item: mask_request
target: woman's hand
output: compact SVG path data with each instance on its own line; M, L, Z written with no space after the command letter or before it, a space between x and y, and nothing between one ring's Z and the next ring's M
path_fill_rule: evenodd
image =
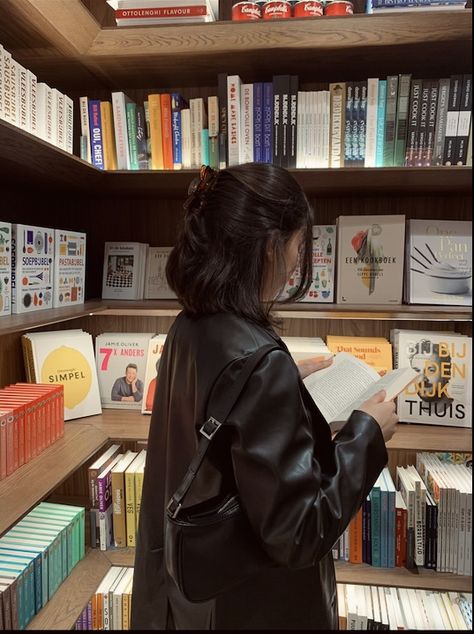
M373 417L380 426L385 442L387 442L392 438L399 419L395 411L395 402L392 400L385 402L386 393L384 389L380 391L362 404L358 409L365 412Z
M301 379L303 379L314 372L321 370L330 366L333 361L333 357L328 358L322 357L315 357L302 360L297 363Z

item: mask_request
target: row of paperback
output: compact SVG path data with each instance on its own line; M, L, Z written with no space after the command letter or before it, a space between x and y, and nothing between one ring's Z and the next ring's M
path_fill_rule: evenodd
M55 88L49 87L46 83L37 81L37 77L30 71L13 59L11 54L0 43L0 119L36 136L71 154L73 153L73 103L72 99Z
M122 92L113 92L109 101L80 97L81 129L81 157L101 169L118 170L169 170L199 168L203 163L217 169L249 162L271 163L289 168L381 167L404 166L411 167L472 164L472 76L467 74L437 79L418 79L409 74L391 75L383 79L369 78L363 81L330 83L326 90L300 91L298 75L275 75L271 82L243 83L238 75L218 75L217 95L193 98L186 101L180 93L151 93L141 106Z
M79 304L84 303L85 293L86 233L4 222L0 221L0 316Z
M397 587L386 587L337 583L339 630L422 630L435 631L452 630L456 631L472 629L472 593L444 592Z
M42 502L0 538L0 628L8 631L23 630L37 613L48 603L64 580L69 576L76 565L85 555L85 508Z
M112 566L99 585L75 624L75 630L129 630L132 598L133 576L134 571L133 567L126 567Z
M146 449L139 452L129 451L121 452L121 446L115 443L88 468L88 473L90 496L90 513L91 547L106 550L112 546L119 548L135 546L141 502L144 469L146 458Z
M449 464L433 454L421 453L417 455L417 466L397 467L395 484L387 467L383 470L367 498L332 551L334 558L348 561L355 564L365 563L382 568L404 567L408 568L423 567L438 571L468 576L472 576L472 454L467 464Z
M53 385L22 383L18 383L0 389L0 480L2 480L27 463L64 435L64 389L62 385Z

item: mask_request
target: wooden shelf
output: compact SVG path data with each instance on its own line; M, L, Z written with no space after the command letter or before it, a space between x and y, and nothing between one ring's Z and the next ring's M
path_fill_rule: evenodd
M4 121L0 121L0 183L10 184L17 182L23 185L27 182L43 190L53 189L81 193L92 193L100 197L126 195L143 198L160 196L185 199L190 182L197 176L197 170L162 171L101 171L88 163ZM472 190L472 168L461 167L387 168L355 168L290 170L307 194L314 197L394 195L401 196L428 194L469 194Z
M46 605L33 619L26 628L29 630L71 630L75 623L110 567L110 561L100 550L90 549L83 560L78 563L69 576L61 585L56 593Z
M97 430L107 436L110 440L117 441L146 441L148 438L151 415L142 415L139 411L133 410L104 409L102 414L88 418L88 422Z
M472 592L472 577L456 575L448 573L441 573L423 568L418 568L411 570L404 568L378 568L365 564L352 564L347 562L335 561L337 583L342 583L387 586L393 586L443 591Z
M38 456L6 478L0 482L0 535L6 531L38 502L43 499L98 450L108 442L108 437L104 432L97 428L87 424L76 422L70 422L65 424L65 432L64 437L56 442Z
M110 549L102 553L106 556L112 566L120 566L133 567L135 559L135 548L118 548L116 549Z

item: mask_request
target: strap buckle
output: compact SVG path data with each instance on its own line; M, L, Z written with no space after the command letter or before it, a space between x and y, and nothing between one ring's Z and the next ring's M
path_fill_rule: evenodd
M211 440L214 435L217 431L221 425L221 423L211 416L203 425L199 430L201 434L209 440Z
M179 512L182 507L182 503L177 502L174 497L172 497L169 502L166 508L167 513L172 519L176 518Z

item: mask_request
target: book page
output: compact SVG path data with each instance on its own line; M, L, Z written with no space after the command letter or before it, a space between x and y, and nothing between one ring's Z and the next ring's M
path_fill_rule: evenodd
M304 383L309 392L325 419L330 422L339 418L339 414L355 401L372 385L380 378L377 372L369 366L355 357L347 353L340 353L334 356L333 364L329 367L313 373L304 379Z

